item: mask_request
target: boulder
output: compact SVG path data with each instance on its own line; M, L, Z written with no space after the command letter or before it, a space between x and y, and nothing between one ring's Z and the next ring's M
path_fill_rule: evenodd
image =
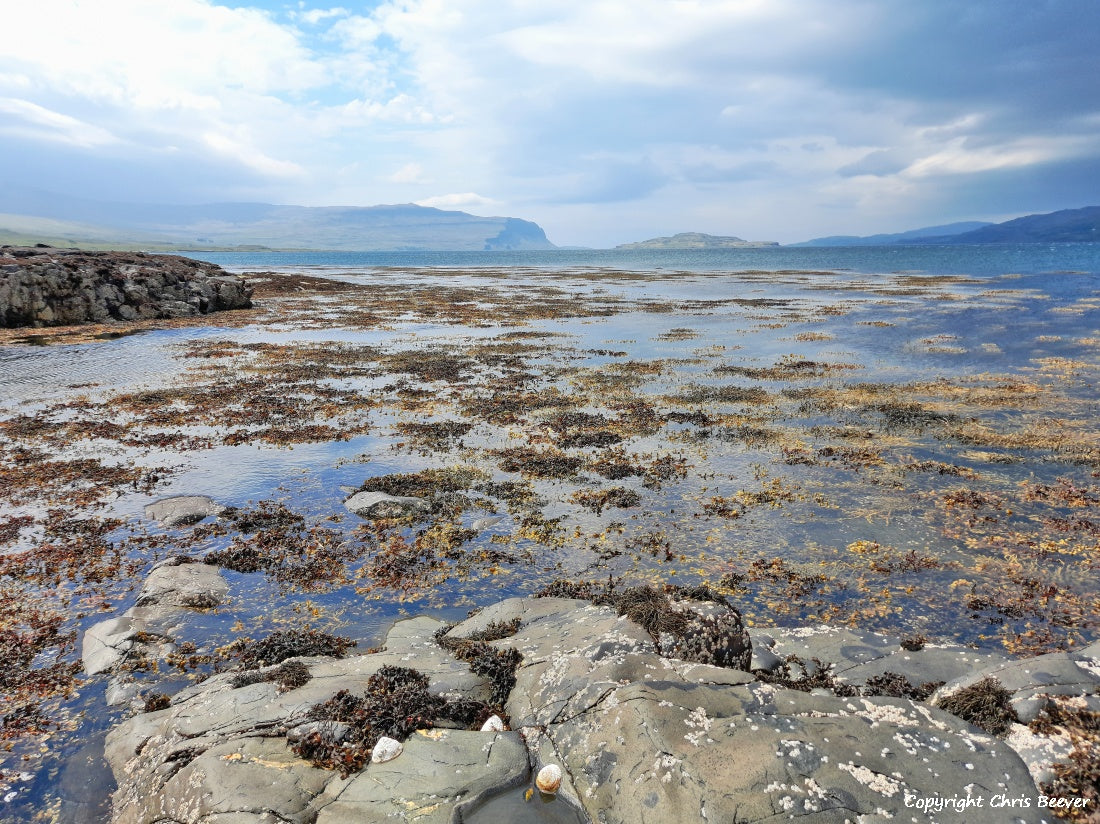
M137 601L138 606L162 605L198 609L212 608L221 603L228 591L228 585L217 566L203 563L186 563L176 558L154 567L144 583Z
M184 558L174 558L155 566L144 583L135 605L119 616L96 623L85 631L82 641L82 662L86 673L93 675L112 670L127 657L136 658L142 657L163 658L176 649L175 639L182 621L190 611L211 608L221 603L228 591L228 585L217 566L199 563L189 563Z
M181 495L161 499L145 506L144 513L146 518L160 522L164 526L172 528L196 523L212 515L217 515L226 509L207 496L197 495Z
M421 498L405 496L395 496L373 491L362 491L356 493L346 500L344 504L347 509L355 514L368 519L397 518L413 515L425 514L430 511L430 504Z

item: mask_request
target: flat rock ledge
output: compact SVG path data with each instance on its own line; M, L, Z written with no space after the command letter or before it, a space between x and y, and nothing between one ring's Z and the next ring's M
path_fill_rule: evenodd
M1032 735L1023 743L1018 723L1006 738L995 737L928 703L901 698L843 697L821 689L808 693L769 684L746 672L662 656L651 634L608 607L569 598L503 600L450 629L447 635L464 639L494 624L518 621L517 633L491 644L518 649L523 657L505 707L512 729L501 732L434 729L414 732L397 758L343 778L296 757L286 739L308 724L307 711L342 690L362 693L370 676L385 665L415 668L428 677L433 693L485 700L491 685L434 642L442 624L426 616L400 621L390 631L381 652L342 658L299 658L313 678L291 690L266 681L235 688L230 672L179 691L166 709L135 715L109 733L105 752L119 785L113 800L114 824L233 824L402 822L432 824L499 821L501 798L514 798L506 820L570 822L754 822L796 820L807 824L910 822L1052 822L1051 810L1040 808L1034 774L1048 768L1058 749ZM754 631L754 663L791 656L831 663L836 681L856 685L883 673L901 673L915 682L947 681L946 692L998 671L1023 710L1045 695L1073 694L1094 701L1100 684L1100 648L1018 661L957 646L930 646L911 652L887 636L826 627ZM539 768L560 765L565 781L552 804L522 800ZM983 797L984 804L957 809L934 801ZM1029 799L1029 806L996 806L997 799ZM1030 763L1009 745L1016 735Z
M241 277L229 274L216 265L173 255L120 252L93 252L42 247L20 247L4 246L0 248L0 328L33 327L195 316L219 311L251 307L252 289Z
M107 619L90 626L82 638L82 666L88 675L111 672L127 659L143 657L162 659L177 649L176 641L188 612L211 609L222 602L228 592L228 585L217 566L194 562L189 558L177 557L162 562L154 567L145 581L135 605L117 617ZM128 680L116 674L108 690L108 704L122 703L136 695L136 685L127 690Z

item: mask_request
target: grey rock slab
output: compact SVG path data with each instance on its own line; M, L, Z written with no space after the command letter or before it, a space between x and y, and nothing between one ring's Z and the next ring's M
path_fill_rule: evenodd
M1100 664L1100 641L1096 641L1081 649L1070 652L1071 656L1080 661L1090 659Z
M178 630L180 617L185 613L182 608L169 605L134 606L120 616L99 622L86 629L82 641L82 663L86 674L93 675L111 670L127 656L143 655L162 658L176 649L172 639Z
M589 605L587 601L573 599L551 598L509 598L485 607L463 621L458 623L447 633L449 637L464 638L483 630L492 623L507 623L516 619L520 620L522 627L542 618L560 615L567 609L584 607Z
M436 729L411 735L399 757L344 779L315 769L288 750L285 736L308 733L308 710L343 688L357 694L383 664L414 667L428 676L431 691L485 698L489 684L432 641L442 622L426 617L399 621L388 631L383 652L340 659L302 658L314 678L285 693L268 681L234 689L230 672L180 690L168 709L128 719L109 734L105 752L120 785L114 815L125 824L261 822L458 822L485 800L531 779L530 765L558 764L565 771L560 801L578 804L595 823L795 820L814 824L900 821L993 824L1043 821L1039 808L923 810L905 801L932 797L1037 795L1033 778L1048 775L1052 759L1065 757L1064 742L1015 726L1006 743L934 707L901 699L802 693L755 681L751 674L662 656L650 634L610 608L568 599L509 599L484 609L449 630L453 637L468 637L492 624L519 620L516 634L490 643L500 648L515 647L523 657L505 708L519 734ZM918 682L963 665L980 669L971 679L997 670L1014 690L1076 689L1074 701L1093 701L1096 676L1083 661L1064 654L1013 662L996 661L970 650L930 646L918 653L901 650L894 638L845 630L770 630L753 636L761 651L834 663L848 679L895 670ZM146 818L119 818L126 804L136 800Z
M767 629L767 634L774 641L770 647L772 652L783 659L792 654L809 663L813 657L824 663L832 663L834 676L843 676L850 669L887 656L900 649L898 640L878 633L866 632L857 632L841 627L819 625L806 627L776 627Z
M1059 652L1023 659L1009 661L975 671L947 683L933 694L930 703L937 704L948 696L987 677L992 677L1013 694L1011 701L1022 722L1033 721L1046 702L1045 696L1084 695L1100 693L1100 675L1067 653Z
M166 762L167 770L146 770L133 782L121 782L113 802L113 824L154 824L167 821L196 822L236 820L253 824L268 821L307 823L315 819L317 802L326 786L336 777L334 773L315 768L295 756L281 739L251 737L214 745L197 753L194 747L175 748ZM158 742L148 745L154 749L165 746Z
M110 706L117 706L128 703L137 698L141 690L141 685L131 680L121 680L117 678L112 678L108 684L105 693L105 701Z
M948 682L979 669L994 667L1007 662L1007 657L995 652L975 650L959 645L926 645L922 650L912 651L899 648L889 655L846 669L842 680L856 684L864 683L869 678L891 672L905 676L914 685L938 681Z
M184 495L164 498L145 506L144 511L146 518L160 522L163 526L172 527L183 526L199 522L207 517L220 514L225 508L208 496L196 495Z
M903 700L816 696L759 684L725 686L653 682L620 686L601 705L549 730L587 814L604 824L700 820L749 822L793 818L805 822L887 820L1003 824L1014 819L1000 810L972 809L957 817L948 812L930 814L905 807L905 799L973 792L1035 795L1028 768L1004 742L981 734L945 713ZM1018 810L1020 822L1039 822L1044 818L1038 810Z
M872 632L858 632L843 627L818 626L770 628L763 632L752 631L754 655L764 656L761 646L766 646L771 653L783 659L792 654L803 660L809 668L813 669L812 658L833 666L833 674L839 681L859 685L871 678L890 672L902 675L915 685L937 681L950 681L977 670L996 666L1010 660L998 652L971 649L955 644L928 644L921 650L913 651L902 648L898 638Z
M366 824L374 822L415 822L419 824L452 824L463 809L470 809L492 794L523 783L530 775L526 747L517 732L489 733L448 730L432 730L415 733L404 742L404 750L396 759L380 764L372 764L345 784L336 798L321 809L316 820L317 824Z
M750 674L661 656L651 636L638 625L607 607L564 599L538 599L544 602L532 614L532 620L523 624L515 636L494 642L497 646L515 646L524 657L516 673L517 683L505 707L514 725L538 727L560 722L600 703L619 685L636 681L667 680L689 683L701 682L739 684L754 680ZM483 622L499 616L492 614L474 616ZM460 625L452 631L459 635L466 626Z
M355 514L368 519L402 517L408 515L424 514L430 511L430 504L421 498L405 496L394 496L379 492L363 491L353 495L344 502L344 506Z
M104 620L93 625L85 631L82 641L82 663L86 674L93 675L108 671L120 662L124 656L134 645L130 638L133 633L133 620L125 615Z
M217 566L203 563L182 563L173 565L160 565L153 569L143 585L137 601L138 606L160 605L193 608L211 608L221 603L228 592L228 585Z
M142 750L143 742L153 738L166 742L193 741L218 742L255 734L258 730L277 736L305 722L308 710L344 689L356 694L365 692L370 676L383 666L413 666L429 677L433 691L461 693L475 698L488 696L490 688L487 680L470 672L468 667L432 643L431 648L413 652L385 652L339 659L296 658L309 666L312 678L302 686L282 693L274 683L261 682L233 689L234 673L224 673L183 689L174 696L169 709L128 719L113 730L108 738L109 757L117 775L129 759ZM150 756L143 756L147 769L157 769Z

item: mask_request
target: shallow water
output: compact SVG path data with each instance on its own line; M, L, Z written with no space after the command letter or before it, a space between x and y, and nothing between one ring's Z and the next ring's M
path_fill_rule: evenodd
M232 421L232 397L208 414L198 404L186 431L211 443L200 450L125 446L108 439L74 440L55 454L168 467L152 488L121 490L87 511L124 520L114 540L133 534L164 542L127 545L136 579L159 557L179 551L198 556L230 545L236 536L163 529L143 520L144 505L172 494L206 494L231 507L277 500L311 524L355 541L360 520L344 511L345 490L382 475L459 465L475 466L494 481L526 479L501 467L500 450L521 444L542 451L562 437L551 428L553 410L519 409L516 421L498 424L462 411L505 378L569 398L569 409L626 422L630 403L647 405L667 421L625 432L624 452L684 460L684 471L650 485L637 475L608 482L587 468L569 477L529 477L540 525L561 519L548 538L531 533L525 511L483 492L454 521L461 528L496 511L503 519L465 542L463 554L395 585L379 585L369 564L383 554L376 546L349 563L348 576L312 591L259 573L228 572L230 600L190 620L186 636L208 651L239 636L304 624L355 638L363 650L377 643L395 617L422 612L457 621L471 608L566 577L722 585L756 624L826 621L1023 651L1049 633L1053 643L1087 643L1097 627L1100 434L1096 389L1100 368L1100 278L1095 274L923 280L901 275L796 273L601 274L594 271L413 271L391 268L340 272L341 279L373 286L479 288L487 306L512 301L499 318L423 317L414 304L369 326L347 323L340 300L246 327L174 329L79 345L0 348L0 416L34 415L44 420L133 414L154 430L153 412L119 407L121 394L158 387L208 389L219 381L270 380L278 393L307 390L278 376L315 358L347 354L348 374L318 374L314 389L341 388L375 403L370 409L342 408L338 424L369 423L369 431L341 440L225 443L225 433L248 430ZM30 778L10 783L1 817L28 821L37 811L71 822L73 810L100 809L86 800L75 807L58 794L57 777L87 758L84 742L123 712L103 703L104 679L98 676L49 705L62 726L39 739L43 753L17 742L3 771L26 755ZM135 597L131 578L61 582L66 626L77 631L127 608ZM399 425L466 418L475 425L456 445L417 447ZM607 305L607 314L521 318L548 296L548 285L580 306ZM639 494L641 505L593 511L573 496L617 486ZM430 381L415 371L436 356L471 359L466 372ZM40 520L52 503L44 498L0 505L0 517L29 514ZM134 673L146 692L183 684L186 674ZM32 551L39 538L35 526L1 548L9 554ZM16 583L44 603L56 595L30 580ZM721 390L761 390L767 399L750 404ZM594 447L565 451L589 461L603 452ZM496 551L513 559L467 561ZM90 406L60 409L78 397Z

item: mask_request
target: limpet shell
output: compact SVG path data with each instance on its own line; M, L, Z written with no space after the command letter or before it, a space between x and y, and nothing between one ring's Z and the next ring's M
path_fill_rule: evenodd
M497 715L491 715L485 722L481 728L481 732L501 732L505 731L505 726L502 719Z
M541 792L549 794L555 794L560 788L563 776L561 768L555 764L550 764L545 766L539 771L535 782L536 786Z
M401 754L403 750L403 745L395 739L383 736L377 742L372 750L371 757L371 763L383 763L392 760Z

